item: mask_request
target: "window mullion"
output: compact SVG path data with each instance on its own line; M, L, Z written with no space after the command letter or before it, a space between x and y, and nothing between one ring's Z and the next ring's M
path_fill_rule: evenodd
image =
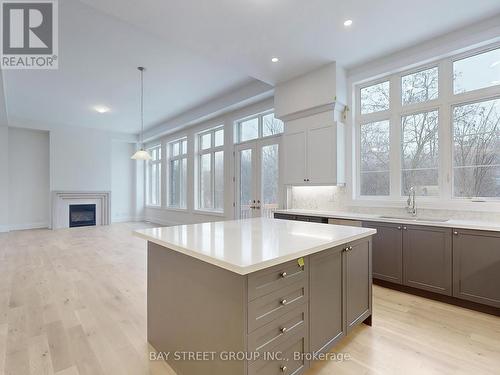
M390 109L391 113L390 120L390 197L393 199L399 199L401 196L401 115L402 111L401 98L401 80L399 75L393 75L390 80Z
M439 165L439 176L440 194L443 199L452 199L452 167L453 139L451 111L451 104L453 93L453 64L451 59L447 59L440 62L439 67L439 101L440 105L439 114L439 154L440 158Z

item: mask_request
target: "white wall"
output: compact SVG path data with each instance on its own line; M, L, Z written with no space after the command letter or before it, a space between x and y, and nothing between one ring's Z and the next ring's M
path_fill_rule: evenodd
M133 221L139 219L136 215L137 208L136 203L136 169L138 162L131 160L131 156L135 151L135 145L130 143L119 141L113 141L111 149L111 182L112 200L111 204L112 210L112 222Z
M91 129L75 128L69 128L67 129L58 129L50 131L51 191L111 191L111 133Z
M9 152L9 224L10 230L20 229L43 228L49 226L49 178L50 174L49 161L49 137L48 132L13 128L9 128L8 134Z
M8 214L9 188L8 177L9 173L8 154L9 145L8 138L8 127L5 125L0 123L0 232L8 231Z

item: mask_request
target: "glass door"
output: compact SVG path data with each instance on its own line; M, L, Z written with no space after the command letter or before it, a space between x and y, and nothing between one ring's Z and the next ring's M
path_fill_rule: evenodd
M280 145L279 138L270 138L272 139L261 140L250 142L236 146L235 154L236 158L236 176L235 180L236 186L236 216L241 219L257 217L273 217L273 212L279 207L279 183L280 179L279 166L279 149Z

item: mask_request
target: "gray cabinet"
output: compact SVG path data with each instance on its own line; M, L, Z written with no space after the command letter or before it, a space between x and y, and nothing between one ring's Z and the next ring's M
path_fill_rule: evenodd
M345 305L346 323L346 333L349 333L355 325L362 322L371 315L372 305L372 267L371 240L362 240L353 243L344 250L344 271L345 295L346 301Z
M404 285L410 286L437 293L448 295L452 295L452 231L450 228L428 227L416 225L403 225L403 249Z
M345 320L343 308L344 291L343 258L344 247L338 247L310 256L310 346L311 352L327 352L338 340L344 336L345 330L344 324Z
M403 252L402 225L389 223L364 222L362 226L369 228L377 229L377 234L373 236L373 248L372 252L373 272L373 278L380 279L398 284L402 284L403 280Z
M492 306L496 307L500 307L500 233L494 232L467 230L455 230L453 238L453 295L459 298Z

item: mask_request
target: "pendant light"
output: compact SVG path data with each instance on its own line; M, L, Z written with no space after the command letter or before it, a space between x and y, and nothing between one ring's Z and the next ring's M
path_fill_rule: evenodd
M136 160L152 160L151 156L148 151L144 150L144 143L143 139L144 127L144 98L143 79L143 75L145 68L143 67L136 68L140 71L141 83L141 101L140 108L141 114L141 125L140 140L141 148L130 158Z

